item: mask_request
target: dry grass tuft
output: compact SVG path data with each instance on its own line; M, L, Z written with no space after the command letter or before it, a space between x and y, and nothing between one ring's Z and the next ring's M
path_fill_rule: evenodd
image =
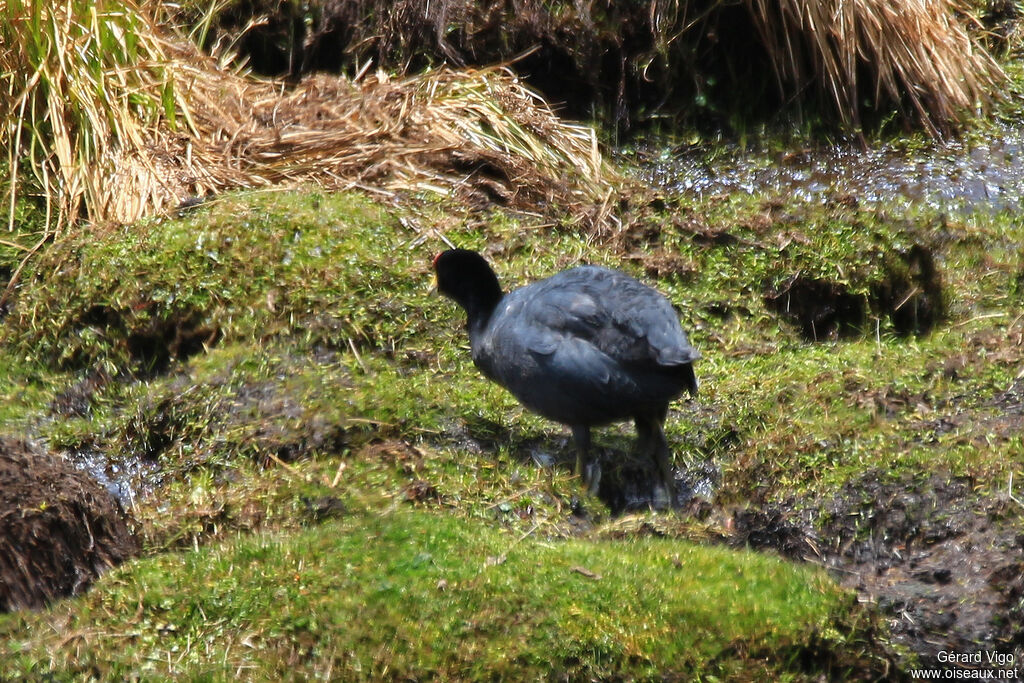
M604 197L608 175L592 128L561 121L540 98L527 89L509 72L499 69L458 72L442 69L395 81L380 72L351 79L316 75L291 88L193 65L181 82L188 86L196 136L160 136L150 148L119 165L115 186L136 185L164 207L190 196L201 196L230 188L268 186L313 180L331 188L358 187L379 192L428 191L517 206L546 202L566 207L591 204ZM105 216L125 223L146 211L133 200L133 193L114 192L101 203Z
M103 173L124 150L143 149L150 143L154 129L178 127L179 115L187 116L188 109L180 88L175 87L173 69L168 68L167 46L150 18L127 2L87 2L72 0L51 4L35 0L8 0L0 3L0 66L4 95L0 108L0 145L6 153L9 175L8 196L12 223L21 174L32 174L47 199L49 225L66 225L79 214L84 203L91 207L107 183Z
M861 125L862 98L873 95L874 107L885 100L896 104L904 118L918 122L934 134L950 132L964 115L990 99L1002 72L990 55L973 41L960 19L967 13L955 0L747 0L763 41L769 51L781 91L798 93L807 88L821 89L833 101L843 124L859 129Z
M128 222L192 199L229 189L314 181L332 188L356 186L389 192L401 189L437 191L510 204L545 202L565 208L578 204L580 220L604 221L608 212L584 208L606 206L608 176L592 128L565 123L510 73L501 69L455 72L444 69L394 81L379 73L349 79L316 77L291 88L246 77L199 53L187 39L164 34L148 9L132 0L68 1L55 5L9 0L0 4L0 68L7 97L0 110L4 125L0 137L11 172L8 194L12 223L20 173L32 173L48 200L48 226L57 231L85 214L93 223Z

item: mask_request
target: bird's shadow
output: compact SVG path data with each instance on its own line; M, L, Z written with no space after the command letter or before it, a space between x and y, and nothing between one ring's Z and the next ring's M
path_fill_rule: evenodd
M601 477L597 495L614 515L643 510L686 507L695 497L710 498L718 484L719 472L710 462L700 462L692 466L673 468L674 486L667 498L659 489L660 479L654 462L635 454L635 437L615 428L594 429L592 453L601 463ZM544 436L528 435L516 428L511 428L479 415L463 416L466 431L461 436L472 443L477 451L494 453L504 447L512 458L525 465L548 467L572 471L575 466L576 452L572 437L566 432L553 432Z

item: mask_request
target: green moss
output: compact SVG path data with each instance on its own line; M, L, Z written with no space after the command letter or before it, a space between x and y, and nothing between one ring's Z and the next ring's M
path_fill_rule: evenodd
M92 594L54 608L70 617L67 635L98 623L87 646L47 634L47 616L8 617L1 627L11 634L0 677L36 673L206 677L225 678L239 666L254 666L253 678L343 672L359 677L499 677L526 670L538 677L796 677L820 674L879 646L867 642L872 628L822 576L762 556L665 541L597 542L587 529L608 520L598 501L582 497L586 522L572 515L580 497L565 429L525 412L505 391L482 378L471 363L461 310L429 292L431 256L443 243L422 237L435 227L460 246L485 249L508 290L584 261L621 267L657 286L679 307L684 326L701 352L699 400L672 408L667 429L680 466L708 460L722 471L715 504L791 501L813 509L870 471L893 481L925 481L930 474L968 477L980 493L1004 490L1009 471L1021 472L1021 440L1000 402L1019 379L1022 227L1014 215L951 217L843 205L815 207L772 197L738 197L701 203L672 199L634 232L596 238L498 213L468 216L445 205L420 205L416 231L404 225L405 211L351 194L283 193L233 194L185 216L61 242L30 266L0 333L1 429L40 436L55 450L93 449L116 461L143 458L160 471L160 489L132 505L148 559L115 573ZM944 315L928 334L899 334L891 319L868 306L869 320L850 333L814 343L766 301L767 294L796 275L826 281L870 302L879 283L910 269L902 257L917 244L930 251L942 278ZM80 395L85 414L54 413L50 403L97 368L109 378ZM629 451L629 425L597 431L596 441L610 459ZM724 529L679 520L671 535L715 538ZM373 620L354 619L356 603L369 605ZM504 562L484 569L485 559L508 552Z
M27 432L30 424L38 420L48 412L48 406L58 391L60 386L70 380L64 373L54 374L28 360L19 359L8 354L1 354L0 360L3 370L0 374L0 432L12 433Z
M242 670L248 679L325 676L357 681L384 678L603 678L625 676L639 680L700 675L739 678L753 674L802 678L801 658L808 654L829 670L873 665L858 656L856 643L848 642L862 625L853 599L820 573L767 556L658 540L549 543L434 514L400 512L347 518L298 535L257 537L192 553L160 556L111 572L85 599L52 607L47 614L0 617L0 676L52 673L59 678L89 674L107 678L170 676L228 678ZM64 624L53 631L32 626L55 620Z
M131 351L141 335L164 347L173 372L153 376L148 383L112 382L93 395L90 419L59 420L41 427L54 445L69 448L100 441L106 450L127 455L150 454L169 470L227 466L240 456L260 463L272 455L287 460L357 448L368 438L399 438L456 450L465 433L517 459L532 439L561 435L561 429L525 413L506 393L481 379L469 362L458 309L444 299L428 297L429 255L440 243L416 244L392 212L358 196L297 192L230 196L184 218L149 223L122 234L95 235L56 246L23 287L2 332L14 350L57 365L102 364L118 373L143 370L158 357ZM497 214L448 232L461 246L491 247L491 258L508 289L582 261L619 265L657 283L681 309L684 324L702 351L703 409L670 421L670 432L683 444L703 449L697 430L738 436L712 454L733 476L725 484L743 499L767 467L780 475L778 491L833 488L873 461L913 469L924 460L965 473L1002 477L1005 458L980 454L984 434L967 426L922 442L930 411L983 410L1012 380L1017 354L989 334L1022 307L1019 297L1006 298L1019 278L1019 225L1009 216L976 216L958 223L912 213L895 220L884 212L841 205L816 208L794 203L739 196L700 205L678 201L632 262L623 262L615 244L595 244L584 236L545 227L525 230L521 221ZM941 274L946 329L918 339L896 337L890 319L866 320L860 336L844 343L811 343L766 303L767 294L795 275L829 281L854 296L869 298L881 279L900 269L900 256L916 244L931 250ZM216 331L185 363L175 360L174 340L192 330ZM972 344L980 351L954 379L946 367ZM685 268L659 268L657 254L668 254ZM444 207L426 207L428 219L449 221ZM158 339L156 321L169 321L170 338ZM707 238L691 231L695 220L707 225ZM41 278L58 263L58 278ZM115 281L111 271L135 274ZM948 457L942 445L958 440Z
M371 344L390 347L411 336L417 326L410 324L415 288L408 278L416 254L403 246L405 240L393 215L354 194L272 193L264 195L226 197L184 219L151 221L114 234L87 234L61 242L32 264L11 320L4 326L3 339L57 367L77 368L101 363L114 372L127 368L145 370L162 369L170 359L182 359L222 340L258 342L281 335L296 336L309 347L319 344L338 346ZM424 260L419 271L425 276L428 263Z

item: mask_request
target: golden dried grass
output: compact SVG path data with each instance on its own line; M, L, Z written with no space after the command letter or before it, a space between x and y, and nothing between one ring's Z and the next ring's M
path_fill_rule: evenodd
M411 190L484 197L515 205L545 201L565 207L595 202L607 194L610 175L601 157L593 128L561 121L543 101L506 70L496 68L484 70L436 70L409 78L391 79L379 72L354 79L324 76L311 77L293 88L207 69L195 69L178 81L189 89L191 113L198 132L195 136L163 136L143 154L122 161L116 174L130 184L151 189L144 194L163 207L190 196L200 196L238 187L254 187L313 181L330 188L358 187L380 192ZM100 202L105 216L125 223L145 211L132 198L113 191Z
M861 128L862 98L873 93L873 102L894 101L906 118L917 121L933 134L950 132L965 115L988 102L1003 74L997 63L970 37L962 19L970 15L956 0L747 0L764 44L768 47L781 91L798 93L807 88L819 88L831 98L844 125ZM864 85L863 77L874 80Z
M388 192L404 189L484 196L507 203L544 201L567 209L575 204L605 207L610 175L602 161L593 129L561 121L543 101L503 68L456 72L444 69L394 81L380 73L355 78L315 77L293 87L246 77L199 53L186 39L164 34L147 8L130 0L68 1L58 4L0 1L0 66L6 74L0 145L6 150L10 172L9 198L12 218L20 171L34 174L48 200L49 225L56 231L84 215L95 223L130 222L192 198L231 189L313 181L332 188L357 186ZM580 210L580 214L601 222L608 213Z
M120 150L144 148L156 128L175 127L181 113L187 117L188 109L173 81L173 71L167 68L166 47L150 18L126 2L67 0L53 4L32 0L1 0L0 5L0 70L4 97L0 98L0 145L6 153L9 179L8 195L11 223L22 174L31 173L47 198L48 225L66 225L80 213L84 201L88 205L105 182L96 170Z

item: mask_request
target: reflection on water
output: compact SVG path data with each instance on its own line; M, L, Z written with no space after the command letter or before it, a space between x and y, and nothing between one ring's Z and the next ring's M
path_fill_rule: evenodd
M159 483L159 468L157 464L144 458L134 457L116 461L110 459L102 452L90 449L82 449L69 454L71 461L80 469L88 473L120 502L123 507L130 508L138 498L151 492Z
M659 492L655 489L657 478L649 468L624 466L606 468L601 480L598 496L609 508L613 515L652 509L662 509L666 504L671 508L683 508L696 499L713 500L721 480L721 469L711 459L693 462L684 467L673 468L674 477L674 490L669 492L670 498L666 498L663 491L659 501Z
M717 145L713 151L692 148L675 152L641 149L637 152L642 180L665 191L699 197L736 193L781 193L812 203L846 195L867 203L922 204L949 211L1021 211L1024 204L1024 128L1002 127L986 139L937 141L913 146L897 143L880 144L868 149L850 143L772 152Z

